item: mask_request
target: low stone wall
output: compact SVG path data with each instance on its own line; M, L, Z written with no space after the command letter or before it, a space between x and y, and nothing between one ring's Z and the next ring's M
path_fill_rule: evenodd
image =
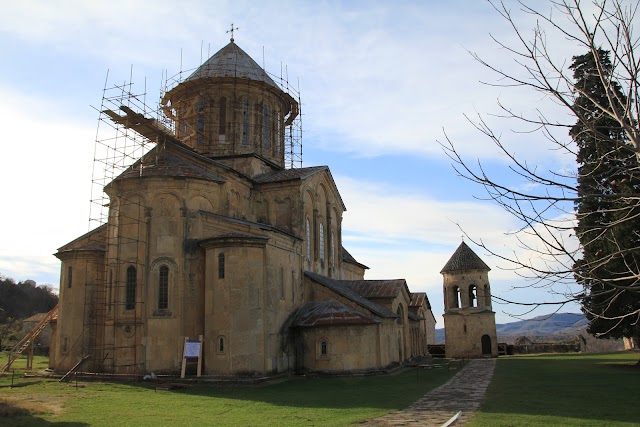
M511 355L522 354L547 353L562 353L581 352L582 350L580 343L573 342L575 343L535 343L524 345L507 345L507 354Z

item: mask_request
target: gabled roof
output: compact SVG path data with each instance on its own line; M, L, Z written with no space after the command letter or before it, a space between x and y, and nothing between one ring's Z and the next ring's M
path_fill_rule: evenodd
M353 290L346 285L345 281L332 279L312 272L305 271L304 275L344 297L367 309L380 317L389 318L397 318L398 315L379 305L374 303Z
M466 245L463 241L440 272L441 273L463 270L484 270L488 271L491 269Z
M425 302L427 308L431 310L431 306L428 298L426 293L424 292L418 292L416 293L411 293L411 301L409 305L411 307L421 307Z
M177 155L171 150L156 147L118 176L116 180L131 178L146 177L165 177L192 178L221 183L225 182L224 178L210 172L193 162L189 162ZM168 143L165 147L171 146Z
M193 72L186 80L187 81L210 77L227 77L242 78L257 81L261 81L279 89L278 86L268 75L251 57L232 41L217 52Z
M357 265L364 269L369 269L369 267L365 265L358 262L344 247L345 246L341 246L341 250L342 260L349 263Z
M335 301L318 301L308 303L299 309L292 322L292 326L305 327L340 325L352 325L357 324L364 325L380 323L380 321L358 310Z
M106 232L105 231L108 225L104 224L82 235L62 246L58 250L58 254L69 251L106 251L105 235L101 236L98 234Z
M361 295L366 298L395 298L402 290L404 288L408 289L405 279L394 279L392 280L367 280L345 281L346 285Z

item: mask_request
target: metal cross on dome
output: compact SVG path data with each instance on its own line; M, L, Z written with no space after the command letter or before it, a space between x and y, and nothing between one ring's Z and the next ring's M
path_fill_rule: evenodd
M233 42L234 42L234 36L233 38L234 31L240 29L237 27L234 28L234 24L232 22L231 25L230 30L226 31L226 33L231 33L231 37L230 41Z

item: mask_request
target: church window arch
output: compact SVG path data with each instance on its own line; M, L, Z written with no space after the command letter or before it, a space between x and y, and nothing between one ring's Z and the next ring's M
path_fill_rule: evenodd
M469 303L469 307L478 307L478 303L477 286L472 284L471 286L470 284L468 291Z
M451 294L452 299L451 301L450 308L460 308L460 290L458 286L453 286L452 289L452 296Z
M263 118L262 122L263 128L262 130L263 148L269 148L269 107L267 103L263 103Z
M242 115L243 113L242 120L242 144L247 145L249 142L249 102L247 98L244 98L242 102Z
M129 266L126 271L125 298L125 310L131 310L135 308L136 298L137 276L137 269L133 266Z
M325 337L323 337L318 340L317 347L317 353L319 358L329 358L330 352L330 344L329 340Z
M220 99L219 112L219 125L218 134L221 136L225 135L226 131L226 113L227 101L226 97L221 97Z
M325 239L324 226L323 222L320 222L319 227L319 254L322 267L324 267L325 257Z
M218 254L218 278L220 279L224 279L225 277L225 254L221 252L221 253Z
M219 354L225 354L226 350L225 336L224 335L220 335L217 339L216 352Z
M309 218L307 216L306 221L306 250L307 260L310 264L311 260L311 230Z
M158 280L158 310L164 310L168 309L169 297L169 269L166 265L162 265L159 269Z

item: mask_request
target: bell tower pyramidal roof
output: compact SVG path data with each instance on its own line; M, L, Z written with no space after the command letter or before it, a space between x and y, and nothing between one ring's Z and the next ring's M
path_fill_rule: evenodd
M445 273L462 270L484 270L489 271L490 269L474 251L463 241L442 269L440 273Z

